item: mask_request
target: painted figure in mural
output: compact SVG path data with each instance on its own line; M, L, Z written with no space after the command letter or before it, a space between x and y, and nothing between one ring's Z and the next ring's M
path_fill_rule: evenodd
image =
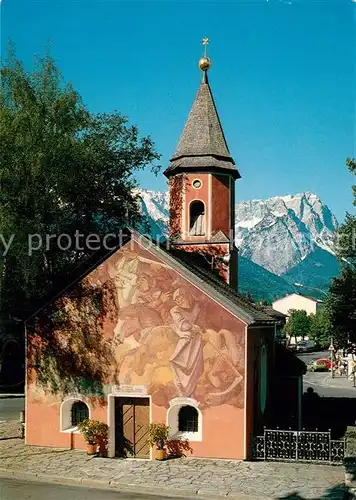
M203 348L204 344L202 337L202 332L196 321L200 311L200 306L196 301L193 305L189 295L184 288L179 288L174 293L173 298L176 304L170 311L174 330L179 338L175 351L170 361L175 375L177 388L181 396L190 397L194 391L197 385L198 381L204 370Z
M175 334L170 326L165 325L167 316L173 304L173 299L170 291L172 284L172 275L164 265L132 253L126 252L124 256L111 271L111 276L115 281L118 297L119 311L112 344L118 367L117 379L123 383L140 384L150 385L150 392L173 382L173 374L169 364L169 358L172 354L176 343Z
M175 382L181 396L189 397L193 396L199 384L203 388L199 399L211 404L222 404L238 394L237 388L242 380L241 370L244 360L244 351L243 346L239 345L237 338L230 330L216 328L216 330L203 328L209 321L208 311L203 311L204 307L203 303L197 302L185 288L181 287L175 291L174 298L176 305L171 311L175 331L179 337L175 351L170 361L175 375ZM242 405L241 397L238 403Z
M223 404L227 402L239 407L243 407L243 393L242 374L244 359L244 351L243 346L239 342L239 338L229 330L225 329L220 329L219 331L207 329L205 336L206 342L204 348L204 374L199 382L196 392L196 398L203 401L202 406Z
M114 340L113 345L118 366L118 378L122 383L141 384L148 385L150 394L155 394L155 400L167 407L170 399L177 396L194 397L200 401L202 406L227 403L241 406L243 393L242 374L244 359L244 351L240 337L232 333L233 327L211 305L194 295L194 289L187 285L163 265L128 252L116 265L114 278L117 290L119 307L117 324L114 330ZM222 321L227 328L221 328Z
M132 344L136 347L140 337L147 334L147 330L157 326L162 325L162 318L160 312L160 308L170 299L170 294L162 291L156 284L156 280L152 276L152 271L149 267L152 263L146 259L141 258L136 255L133 259L131 255L124 255L117 265L115 278L118 295L118 301L120 308L118 321L114 331L113 346L114 348L125 340L131 338ZM145 268L147 271L140 271Z
M146 329L161 325L162 319L158 309L162 302L165 298L160 290L156 289L154 280L150 279L149 275L142 273L137 276L135 287L135 292L132 298L131 304L120 310L120 317L115 332L116 339L122 341L126 338L132 335L138 341L140 336L145 333Z

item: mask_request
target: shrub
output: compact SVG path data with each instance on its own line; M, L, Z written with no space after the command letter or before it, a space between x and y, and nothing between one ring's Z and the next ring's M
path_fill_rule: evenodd
M149 434L148 443L152 446L156 446L158 450L164 449L168 438L169 432L169 427L163 423L152 423L149 427Z
M78 424L78 428L81 433L88 444L98 444L103 441L107 441L108 429L108 425L98 420L86 419Z

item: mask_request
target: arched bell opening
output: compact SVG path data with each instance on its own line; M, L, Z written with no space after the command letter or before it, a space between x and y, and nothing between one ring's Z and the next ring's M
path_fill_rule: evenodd
M206 217L205 212L205 206L203 202L199 200L195 200L190 204L189 215L190 219L189 228L189 234L192 236L201 236L205 235L205 221Z

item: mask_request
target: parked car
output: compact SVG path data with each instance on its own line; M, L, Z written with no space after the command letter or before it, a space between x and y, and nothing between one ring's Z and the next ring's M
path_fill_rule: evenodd
M302 351L306 351L311 350L315 348L315 342L310 340L303 340L297 343L296 350L300 352Z
M307 366L307 370L315 372L316 371L329 371L331 368L331 360L328 358L319 358L310 361ZM335 361L334 363L333 362L335 368Z

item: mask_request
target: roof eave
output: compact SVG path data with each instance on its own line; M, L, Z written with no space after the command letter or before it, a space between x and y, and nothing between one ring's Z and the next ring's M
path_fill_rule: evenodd
M170 162L173 162L183 158L196 158L211 157L221 161L229 162L233 165L235 165L235 162L231 155L227 156L210 152L208 153L188 153L176 155L174 155L170 158Z
M220 167L199 167L185 168L177 166L170 166L162 173L168 178L169 178L180 173L187 173L187 172L191 173L202 172L207 173L211 172L216 173L222 173L230 175L235 180L242 178L239 172L236 168L230 168L232 169Z

